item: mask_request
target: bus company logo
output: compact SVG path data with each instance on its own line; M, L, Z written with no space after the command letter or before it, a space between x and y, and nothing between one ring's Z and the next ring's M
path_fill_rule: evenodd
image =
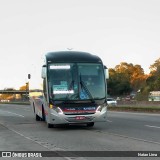
M96 107L83 107L83 110L96 110Z
M2 152L2 157L6 158L7 157L12 157L11 154L11 152Z

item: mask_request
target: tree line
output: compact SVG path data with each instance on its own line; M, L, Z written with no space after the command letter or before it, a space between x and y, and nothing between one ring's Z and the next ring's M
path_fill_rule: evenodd
M149 74L145 74L143 69L140 64L139 66L138 64L134 65L132 63L122 62L118 65L115 66L115 68L109 68L109 73L110 77L108 81L108 94L112 96L117 96L130 95L130 93L135 93L142 97L146 98L148 95L150 91L160 91L160 58L159 58L151 65L150 66L150 72Z

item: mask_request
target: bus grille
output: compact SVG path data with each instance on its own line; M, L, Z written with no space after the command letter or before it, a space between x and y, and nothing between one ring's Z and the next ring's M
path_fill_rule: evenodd
M63 113L66 115L90 115L95 113Z
M71 122L80 122L78 123L89 122L91 121L95 118L91 116L92 117L85 117L85 119L83 120L78 120L74 117L70 117L66 118L66 121Z

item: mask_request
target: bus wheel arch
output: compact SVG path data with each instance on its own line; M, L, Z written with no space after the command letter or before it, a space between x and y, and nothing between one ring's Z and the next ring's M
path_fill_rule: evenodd
M36 113L35 115L36 121L40 121L41 119Z
M41 119L37 114L35 108L35 104L33 102L33 108L36 121L40 121Z
M35 114L35 107L34 102L32 106L33 106L33 110Z
M44 107L42 104L42 121L46 121L46 119Z

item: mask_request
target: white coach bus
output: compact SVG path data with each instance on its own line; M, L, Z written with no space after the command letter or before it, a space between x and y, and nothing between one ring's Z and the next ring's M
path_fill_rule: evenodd
M29 90L30 103L33 109L34 114L37 121L42 120L47 122L48 129L56 125L61 124L85 124L90 127L94 125L95 122L106 122L107 104L107 87L106 80L108 77L108 69L103 65L102 61L99 57L86 52L68 51L61 51L59 52L51 52L46 54L44 58L44 64L42 67L41 77L39 77L41 80L41 84L38 82L40 87L34 88L32 86L32 82L36 82L38 78L33 76L32 74L30 80L30 92Z

